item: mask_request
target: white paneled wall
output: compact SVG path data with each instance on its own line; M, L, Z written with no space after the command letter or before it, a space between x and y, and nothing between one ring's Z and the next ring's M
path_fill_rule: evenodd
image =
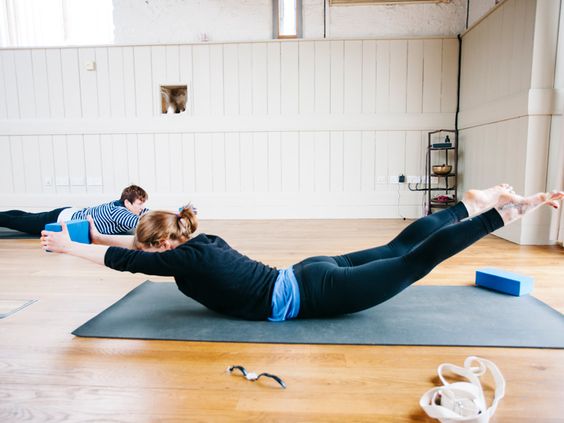
M178 45L0 50L0 169L0 208L21 207L38 209L65 204L81 205L115 197L124 186L134 181L149 190L152 207L173 207L183 201L195 200L205 217L389 217L421 215L421 196L389 181L390 175L423 175L423 148L428 130L453 126L456 103L457 41L452 39L305 41ZM187 112L175 115L161 115L159 85L184 84L188 86ZM86 71L86 62L96 62L96 71Z
M460 158L463 190L472 187L483 188L502 182L511 183L519 193L529 195L535 192L557 188L546 184L554 181L561 163L555 166L555 159L549 158L551 141L550 124L553 115L563 114L556 105L561 102L561 93L554 89L555 48L558 26L559 0L506 0L476 26L463 35L462 54L460 133ZM549 210L544 210L496 232L502 237L522 244L541 244L552 243Z

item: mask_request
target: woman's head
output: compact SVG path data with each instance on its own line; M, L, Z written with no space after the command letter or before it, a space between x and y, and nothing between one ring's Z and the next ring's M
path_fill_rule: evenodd
M192 234L197 230L198 222L196 214L191 204L185 206L177 213L166 211L151 211L145 214L141 217L135 233L134 242L135 248L147 251L163 251L171 249L189 240Z

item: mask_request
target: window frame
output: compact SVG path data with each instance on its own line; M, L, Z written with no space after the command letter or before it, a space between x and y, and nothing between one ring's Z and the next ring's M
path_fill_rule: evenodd
M273 39L297 39L302 38L302 0L295 0L296 10L296 35L280 35L280 17L279 13L281 0L273 0Z

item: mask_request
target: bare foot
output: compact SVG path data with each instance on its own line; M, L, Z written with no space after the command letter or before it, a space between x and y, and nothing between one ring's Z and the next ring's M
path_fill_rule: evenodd
M500 184L484 190L470 190L463 195L462 201L468 212L469 216L473 216L481 213L495 206L501 194L505 193L514 194L513 188L507 184Z
M526 214L534 210L544 204L548 205L554 208L559 208L558 201L564 198L564 192L560 191L554 191L550 193L538 193L528 197L524 197L508 193L502 193L499 197L498 201L495 207L499 213L503 220L505 225L521 218Z

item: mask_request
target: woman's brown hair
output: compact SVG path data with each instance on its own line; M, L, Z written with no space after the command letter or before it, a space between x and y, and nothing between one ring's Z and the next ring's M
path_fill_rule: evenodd
M134 241L135 248L140 249L144 246L153 247L160 247L162 243L168 240L179 241L182 243L188 241L193 233L197 230L198 224L196 213L191 204L187 204L177 213L166 211L151 211L143 215L140 220L135 232Z

